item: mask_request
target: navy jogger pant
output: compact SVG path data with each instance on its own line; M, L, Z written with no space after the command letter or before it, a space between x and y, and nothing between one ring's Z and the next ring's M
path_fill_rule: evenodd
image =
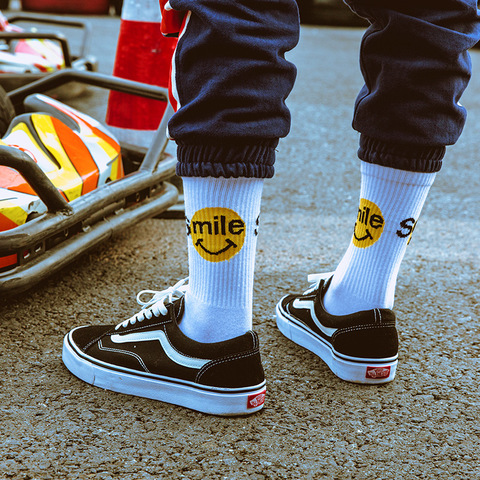
M297 44L299 32L299 21L295 0L169 0L175 10L190 12L176 49L172 79L178 110L169 122L169 134L178 144L178 171L179 176L248 177L267 178L273 176L276 146L279 138L287 135L290 127L290 115L284 101L294 86L296 67L284 59L284 54ZM446 146L456 142L464 126L466 113L459 100L470 78L471 66L468 51L480 38L480 27L475 0L346 0L351 9L371 22L360 45L360 63L365 83L356 100L353 118L353 128L360 132L359 158L367 162L410 171L433 172L440 170ZM311 59L321 64L322 58Z

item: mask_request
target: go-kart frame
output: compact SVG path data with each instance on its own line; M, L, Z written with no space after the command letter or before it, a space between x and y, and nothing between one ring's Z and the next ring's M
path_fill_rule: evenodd
M106 184L68 203L45 174L30 156L17 148L0 145L0 164L14 169L20 173L47 207L47 212L13 229L0 232L0 257L16 256L16 266L0 273L0 295L23 292L55 273L92 248L110 238L115 233L148 218L158 216L177 203L179 195L177 189L166 180L174 179L176 159L164 151L167 145L166 126L174 110L168 105L150 147L146 149L120 142L122 158L127 176ZM17 115L24 113L24 101L30 94L46 92L72 82L79 82L92 86L136 95L147 98L168 102L168 91L163 88L92 72L82 72L66 69L7 93Z
M8 44L16 40L48 40L59 43L62 52L65 68L71 68L81 71L98 71L98 62L93 56L87 54L89 44L91 36L91 25L87 22L69 19L22 14L17 14L12 16L7 17L8 23L12 25L19 22L28 22L34 24L43 24L64 27L80 30L82 36L78 53L72 54L68 40L62 33L34 32L25 31L21 32L0 32L0 42ZM10 91L44 77L48 74L44 73L15 73L3 72L1 75L1 85L6 91Z

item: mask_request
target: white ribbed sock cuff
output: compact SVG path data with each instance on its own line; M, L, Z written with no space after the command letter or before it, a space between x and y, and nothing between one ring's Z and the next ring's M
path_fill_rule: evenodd
M361 162L362 179L359 210L357 216L354 235L351 243L337 268L331 285L325 297L325 306L331 314L344 314L377 307L392 308L393 304L397 276L410 238L436 174L403 171L364 162Z
M360 197L376 204L380 209L385 222L384 231L398 230L401 222L409 218L418 219L430 189L436 177L436 173L410 172L368 163L361 161L361 168L362 180Z
M253 281L257 235L263 185L263 179L247 178L239 178L183 177L187 231L189 266L189 290L186 296L186 307L184 319L181 323L181 327L185 334L200 341L218 341L239 335L252 328Z
M221 209L225 208L236 213L245 224L245 235L241 249L232 257L222 261L211 261L207 260L199 254L200 249L193 244L199 242L192 234L188 235L190 291L200 302L225 307L232 307L252 300L254 263L263 184L263 179L237 178L197 178L185 177L184 182L185 206L187 221L191 221L196 212L206 208L213 208L220 209L217 216L221 217ZM224 226L226 235L222 235L222 219L218 218L219 241L216 245L217 252L227 245L228 240L238 243L235 235L229 235L229 225ZM192 224L189 230L194 230Z

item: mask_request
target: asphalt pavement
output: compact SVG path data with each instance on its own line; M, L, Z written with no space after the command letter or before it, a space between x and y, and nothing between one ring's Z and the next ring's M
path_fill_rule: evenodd
M360 175L356 152L359 135L350 128L354 99L362 83L357 57L362 28L302 27L300 45L288 56L298 66L298 80L288 102L293 118L291 134L279 143L276 176L265 184L258 249L254 303L254 327L260 336L268 390L264 411L245 418L224 418L207 416L175 406L109 392L85 384L71 375L61 363L62 336L77 325L117 323L138 311L134 295L144 288L162 289L187 275L187 252L183 220L151 219L116 236L39 286L1 301L0 340L0 479L193 479L259 480L264 479L442 479L480 479L479 317L480 311L479 273L480 181L478 162L480 119L480 51L472 51L474 77L461 102L470 110L462 139L447 152L444 168L437 177L401 269L396 298L400 344L399 368L395 382L377 387L349 384L337 379L317 357L286 340L275 327L274 306L286 292L305 290L308 274L333 270L349 243L357 210ZM91 50L98 58L100 71L111 74L120 19L112 17L90 17L94 29ZM99 115L105 110L105 97L88 91L73 102L89 113Z

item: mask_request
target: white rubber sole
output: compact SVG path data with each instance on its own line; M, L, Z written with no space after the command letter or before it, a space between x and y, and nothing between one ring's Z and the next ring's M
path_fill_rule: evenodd
M347 356L335 351L331 345L313 332L307 329L297 320L286 313L281 307L281 301L276 306L276 319L277 325L282 334L290 340L315 354L322 359L336 376L343 380L356 383L367 384L381 384L390 382L394 379L398 362L397 357L379 359L377 358L367 359Z
M90 357L77 348L71 339L71 332L65 336L63 344L62 359L68 370L80 379L94 386L120 393L138 396L173 404L209 414L226 416L245 415L252 414L263 408L266 391L265 382L259 385L243 388L225 389L205 386L178 379L139 372L130 372L126 369L117 369Z

